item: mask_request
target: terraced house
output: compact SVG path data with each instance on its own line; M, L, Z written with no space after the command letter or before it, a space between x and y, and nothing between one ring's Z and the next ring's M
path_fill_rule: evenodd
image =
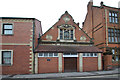
M120 33L119 16L120 12L119 14L120 9L118 8L108 6L104 5L103 1L102 3L101 1L100 6L95 6L93 5L93 1L91 0L88 4L87 12L85 20L83 23L83 27L82 29L91 37L89 38L93 38L94 45L100 49L105 53L113 52L111 53L113 54L109 57L109 61L108 65L112 67L114 67L118 66L118 63L120 59ZM103 62L104 64L102 65L106 65L105 60L106 62L106 59L104 60L105 55L103 55Z
M1 17L0 20L0 72L3 72L0 74L28 74L33 73L34 69L34 55L33 53L34 49L37 45L39 36L42 34L41 23L39 20L32 18L21 18L5 17Z

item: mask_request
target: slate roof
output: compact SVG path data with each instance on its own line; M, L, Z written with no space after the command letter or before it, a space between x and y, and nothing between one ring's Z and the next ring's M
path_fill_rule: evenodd
M41 52L46 53L51 53L49 52L55 53L59 53L57 52L62 53L102 53L102 51L96 47L94 46L68 46L54 45L37 45L39 46L35 49L35 53L43 53Z

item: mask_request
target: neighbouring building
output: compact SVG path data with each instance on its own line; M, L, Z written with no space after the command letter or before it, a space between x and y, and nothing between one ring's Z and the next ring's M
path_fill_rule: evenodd
M34 72L34 56L33 52L35 47L37 46L38 42L38 40L42 34L41 23L40 21L34 18L25 18L9 17L0 17L0 72L1 72L0 74L30 74Z
M66 11L54 25L47 31L41 36L39 40L40 40L38 45L35 50L35 73L49 73L66 72L78 72L89 71L93 71L102 70L102 56L101 56L102 51L97 48L98 47L93 46L92 38L91 38L80 28L78 24L75 23L71 15Z
M119 21L120 21L119 19L118 21L119 17L120 12L119 14L120 9L118 8L108 6L104 5L103 1L102 3L101 1L100 6L95 6L93 5L93 1L91 0L90 1L88 4L87 8L87 12L85 20L84 20L82 29L91 37L89 38L93 38L94 45L100 49L105 53L108 53L105 51L112 52L112 57L108 57L110 58L108 59L110 64L107 65L109 66L113 66L111 67L118 66L118 62L120 59L120 28ZM107 60L106 59L104 60L105 55L103 55L103 63ZM106 65L106 64L102 64L105 65Z

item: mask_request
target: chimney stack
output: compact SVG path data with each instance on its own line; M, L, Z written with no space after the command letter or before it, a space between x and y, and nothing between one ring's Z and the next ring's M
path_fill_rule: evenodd
M93 5L93 0L90 0L87 6L87 7L88 13L89 11Z
M118 8L120 8L120 0L118 3Z
M102 0L100 4L102 7L104 4L104 2Z

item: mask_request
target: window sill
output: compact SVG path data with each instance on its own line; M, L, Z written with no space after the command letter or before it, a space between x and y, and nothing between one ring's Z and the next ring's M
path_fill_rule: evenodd
M120 24L118 23L108 22L111 24Z
M0 64L0 66L12 66L12 64Z
M61 39L58 41L63 42L74 42L74 40L61 40Z
M118 63L120 61L112 61L112 63Z
M109 42L109 44L120 44L120 42Z
M13 36L15 34L2 34L2 36Z

